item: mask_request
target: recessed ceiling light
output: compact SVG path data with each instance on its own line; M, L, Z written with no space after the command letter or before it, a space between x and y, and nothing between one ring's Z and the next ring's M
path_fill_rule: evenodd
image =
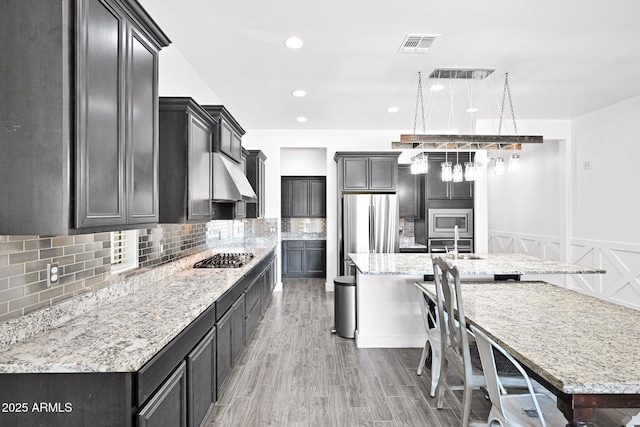
M395 113L399 111L399 107L395 106L392 106L387 109L387 111L390 113Z
M296 97L304 97L306 95L306 91L300 89L292 92L292 95Z
M307 122L309 120L305 117L301 116L297 118L297 121L301 123Z
M431 85L430 88L431 91L440 91L444 89L444 85L439 83L438 83Z
M302 47L304 43L303 44L303 40L298 37L294 36L287 38L284 43L286 47L287 47L291 49L298 49Z
M475 107L471 107L467 109L466 112L470 113L474 113L480 110L478 109L480 108Z

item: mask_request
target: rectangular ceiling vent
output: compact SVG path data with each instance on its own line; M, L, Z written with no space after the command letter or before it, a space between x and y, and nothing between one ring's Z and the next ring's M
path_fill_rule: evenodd
M429 76L429 78L436 79L476 79L481 80L487 77L495 71L494 69L466 68L436 68Z
M435 40L440 35L429 35L411 34L407 34L405 38L400 47L397 53L427 53Z

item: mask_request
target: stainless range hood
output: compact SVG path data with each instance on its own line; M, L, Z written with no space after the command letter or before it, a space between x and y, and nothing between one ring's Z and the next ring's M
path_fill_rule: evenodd
M239 165L235 163L222 154L218 153L212 153L213 159L213 192L212 201L217 202L250 201L257 201L257 196Z

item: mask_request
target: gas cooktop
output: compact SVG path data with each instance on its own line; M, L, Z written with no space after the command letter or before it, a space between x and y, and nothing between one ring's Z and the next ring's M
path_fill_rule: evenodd
M200 261L193 265L194 268L239 268L243 266L254 257L254 253L218 253L211 257Z

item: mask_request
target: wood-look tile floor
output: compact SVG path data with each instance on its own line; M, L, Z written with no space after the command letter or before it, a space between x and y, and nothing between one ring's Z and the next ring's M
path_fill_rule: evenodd
M324 280L315 279L285 280L283 282L283 292L275 292L264 316L247 345L205 427L230 426L346 426L424 426L445 427L459 425L456 408L451 409L445 400L445 409L435 409L435 400L429 396L430 382L430 371L426 368L421 376L415 375L422 349L357 349L354 340L342 338L330 332L333 322L333 292L325 292ZM481 392L475 392L472 417L478 420L486 419L491 406Z

